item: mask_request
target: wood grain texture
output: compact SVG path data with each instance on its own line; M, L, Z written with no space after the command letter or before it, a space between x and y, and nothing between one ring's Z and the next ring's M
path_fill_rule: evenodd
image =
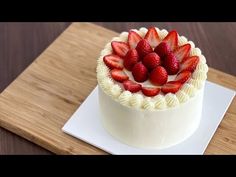
M71 23L58 23L36 22L30 22L25 23L19 22L11 22L7 23L0 23L0 92L2 92L25 68L41 53L54 41L70 24ZM17 135L10 132L0 127L0 154L50 154L52 153L22 138Z
M96 64L96 60L105 43L118 33L87 23L74 23L43 53L9 86L2 93L0 97L0 126L1 126L49 150L58 154L106 154L105 152L63 133L61 128L67 120L93 89L96 84L95 70ZM223 153L236 153L236 136L235 132L236 120L236 101L235 98L206 151L206 154ZM209 80L234 89L236 88L236 77L220 72L216 70L210 69L209 74Z

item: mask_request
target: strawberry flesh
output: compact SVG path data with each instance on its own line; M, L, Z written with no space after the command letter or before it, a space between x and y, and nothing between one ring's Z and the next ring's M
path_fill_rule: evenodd
M182 85L181 82L175 81L170 81L166 83L166 84L162 86L161 91L166 94L169 93L175 93L179 90Z
M127 53L129 51L129 47L127 43L123 42L121 42L113 41L111 44L112 48L114 53L121 57L124 57Z
M191 76L191 72L189 71L184 71L182 72L181 72L176 76L175 81L181 82L182 84L189 80L189 79Z
M146 39L151 46L151 47L155 48L160 42L160 38L155 28L156 27L150 27L148 30L148 31L145 36L144 39Z
M125 81L123 83L124 89L129 91L133 93L135 93L141 90L142 87L141 84L136 83L130 80Z
M178 35L176 31L174 30L172 31L170 31L167 36L163 39L163 42L166 42L170 48L172 52L173 51L174 51L178 45Z
M110 70L112 71L110 72L113 79L119 82L122 82L129 79L129 78L123 70L117 69L112 69L114 70Z
M185 44L185 45L178 47L174 52L175 57L177 58L180 63L184 58L188 57L190 52L191 46L190 44Z
M147 96L151 97L155 96L159 93L161 89L160 88L148 87L142 87L142 93Z
M116 69L121 69L125 68L123 66L123 59L118 56L119 55L110 54L105 56L104 56L103 60L106 65L111 69L118 68Z
M197 65L199 61L199 57L197 56L191 56L193 57L189 57L184 60L181 65L180 70L181 71L188 71L193 72L196 68Z
M128 38L128 43L130 48L133 49L131 48L136 48L136 47L138 43L142 38L139 34L134 31L130 30L132 31L129 31Z

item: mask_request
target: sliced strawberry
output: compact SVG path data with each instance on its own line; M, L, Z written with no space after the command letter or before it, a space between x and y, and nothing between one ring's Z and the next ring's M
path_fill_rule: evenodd
M191 46L190 44L185 44L185 45L178 47L174 52L175 57L177 58L180 63L184 58L188 57L190 52Z
M123 83L124 89L129 91L133 93L140 91L142 87L141 84L136 83L130 80L125 81Z
M139 82L143 82L147 80L148 78L148 71L146 67L140 62L136 64L135 64L132 70L132 74L135 80L135 81Z
M123 42L120 42L114 41L110 43L112 44L111 45L113 49L114 53L121 57L124 57L127 53L129 51L129 47L127 43Z
M159 56L154 52L148 54L143 58L142 62L147 68L150 72L152 70L155 68L160 65L161 65L161 60Z
M123 70L117 69L112 69L114 70L110 70L112 71L110 72L113 79L119 82L122 82L129 79L128 75L126 75L126 74Z
M175 81L170 81L166 83L166 84L162 86L161 91L166 94L169 93L175 93L179 90L182 85L181 82Z
M138 43L142 38L139 34L134 31L130 30L132 31L129 31L128 38L128 43L130 48L136 48L136 47Z
M155 96L159 93L161 89L156 87L157 88L151 87L142 87L142 93L147 96L151 97Z
M151 47L155 48L160 42L160 38L155 28L156 27L150 27L144 38L145 39L148 41L151 46Z
M167 36L163 39L164 42L168 42L167 43L169 46L171 50L172 51L176 50L175 49L178 45L178 36L176 31L174 30L170 32L169 32Z
M184 60L181 65L180 67L180 71L188 71L193 72L195 69L199 61L199 57L197 56L191 56L193 57L189 57L185 59Z
M157 85L162 85L166 83L168 78L168 74L165 68L161 66L157 66L150 74L150 75L149 79L152 84Z
M187 80L188 82L188 80L191 76L191 72L189 71L184 71L182 72L181 72L176 76L175 81L181 82L182 84L186 82Z
M149 53L153 52L153 49L152 48L146 39L141 39L143 40L140 40L136 47L136 49L140 57L142 58Z
M118 56L119 55L110 54L105 56L104 56L103 60L106 65L111 69L117 68L118 69L123 69L123 59Z
M164 58L163 65L167 71L169 75L173 75L178 73L179 69L179 62L173 53L172 52L170 53Z
M138 53L136 49L130 49L127 53L124 59L124 66L127 70L131 71L134 65L139 61L139 57Z
M165 56L171 52L171 50L168 44L166 43L168 42L161 42L154 50L161 58L161 59L165 57Z

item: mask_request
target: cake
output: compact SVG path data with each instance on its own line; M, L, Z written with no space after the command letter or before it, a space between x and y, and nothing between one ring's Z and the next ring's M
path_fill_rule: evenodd
M161 30L155 27L145 28L143 27L138 30L133 29L128 32L123 32L117 37L112 38L110 42L106 44L97 61L97 67L98 95L100 115L102 124L106 131L117 140L130 146L148 149L161 149L170 147L184 141L194 133L200 124L204 93L204 87L207 76L208 68L205 57L202 54L200 49L195 47L195 45L192 41L188 41L186 37L180 35L174 30L169 32L164 29Z

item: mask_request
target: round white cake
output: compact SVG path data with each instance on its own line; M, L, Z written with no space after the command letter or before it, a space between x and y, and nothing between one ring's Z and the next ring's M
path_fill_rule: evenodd
M157 28L152 27L148 29L142 27L138 30L131 30L128 32L122 32L119 36L112 39L101 52L97 66L97 78L99 87L99 103L102 123L105 129L116 139L128 145L141 148L158 149L166 148L181 142L193 134L198 127L201 120L202 107L204 92L204 87L207 76L208 68L205 57L201 54L201 50L195 47L193 42L187 40L184 36L180 36L174 31L168 33L166 30L160 30ZM134 54L138 54L138 60L136 55ZM147 57L151 53L151 55Z

